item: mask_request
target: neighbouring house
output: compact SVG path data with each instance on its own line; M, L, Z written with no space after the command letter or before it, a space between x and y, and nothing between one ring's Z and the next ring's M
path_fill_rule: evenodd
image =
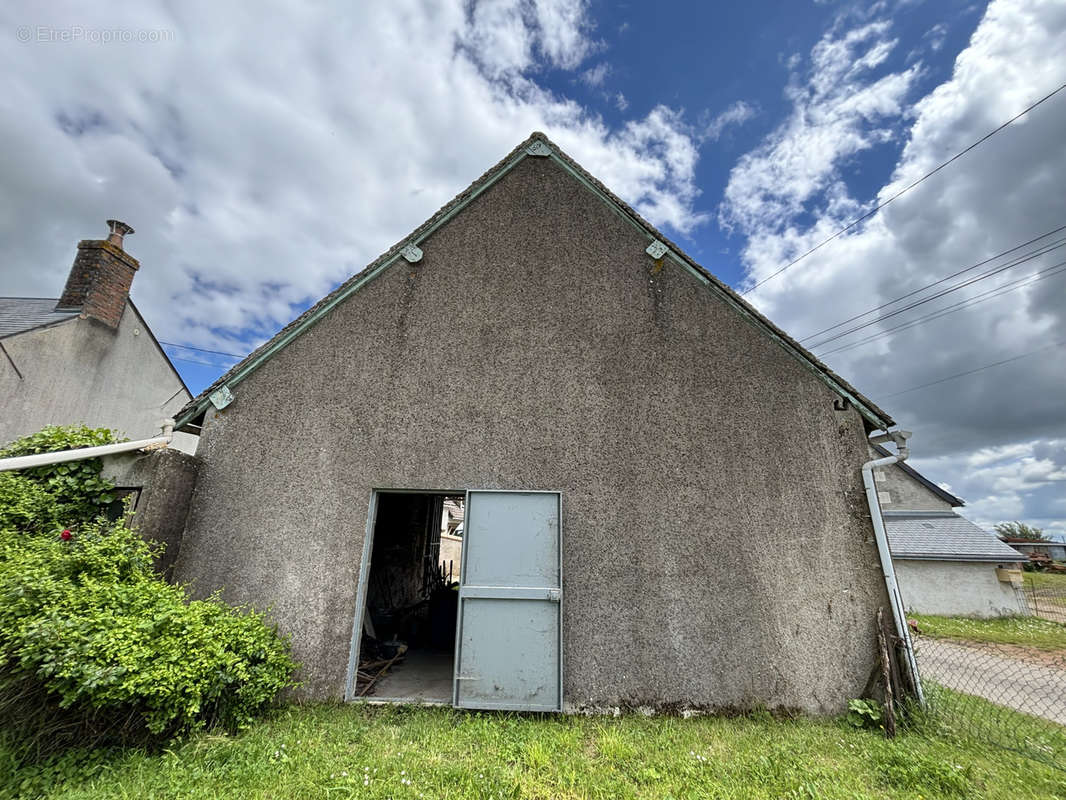
M110 234L106 240L81 240L65 287L60 298L0 297L0 445L50 425L83 423L92 427L105 427L134 440L159 436L163 419L173 417L193 397L128 295L140 263L123 248L123 236L133 233L132 228L116 220L109 220ZM187 433L176 433L173 446L190 453L195 451L197 438Z
M1009 538L1004 540L1006 544L1024 554L1027 559L1029 555L1036 554L1040 556L1044 556L1053 561L1066 561L1066 543L1055 541L1043 541L1025 540L1018 538Z
M877 469L875 478L898 583L907 610L925 614L982 617L1026 615L1029 611L1021 586L1020 562L1027 560L1025 556L953 510L964 505L964 501L935 484L909 465L903 462ZM887 455L888 451L874 444L871 457Z
M393 640L408 644L404 666L375 685L376 697L441 702L461 707L534 710L783 708L838 713L879 674L876 618L889 604L860 471L871 431L891 428L892 419L694 261L541 134L534 134L418 229L287 326L181 410L178 426L200 434L200 470L174 575L200 596L220 590L227 600L268 610L293 641L305 698L352 697L367 650ZM435 581L443 498L464 496L461 590L444 590ZM438 378L443 365L461 365L461 379L441 393Z
M463 498L445 498L442 504L441 533L444 534L461 536L461 530L464 517L463 506Z
M443 503L439 549L439 562L441 571L446 581L450 582L459 580L461 567L463 518L463 498L444 498Z

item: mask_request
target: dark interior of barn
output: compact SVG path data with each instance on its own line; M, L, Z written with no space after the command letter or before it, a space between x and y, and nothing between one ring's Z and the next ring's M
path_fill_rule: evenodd
M359 663L356 675L355 696L376 700L396 700L442 703L451 703L458 600L458 578L463 496L441 494L382 492L377 497Z

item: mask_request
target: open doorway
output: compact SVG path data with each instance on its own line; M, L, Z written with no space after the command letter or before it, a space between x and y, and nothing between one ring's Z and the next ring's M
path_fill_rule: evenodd
M350 696L374 700L451 704L452 700L458 600L458 584L462 558L464 495L455 493L376 492L370 542L369 570L365 574L365 601L357 664L350 686Z

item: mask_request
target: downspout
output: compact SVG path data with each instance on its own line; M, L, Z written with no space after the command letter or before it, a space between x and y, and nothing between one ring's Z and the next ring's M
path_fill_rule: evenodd
M872 437L868 441L872 444L879 444L891 441L896 444L897 454L869 461L862 465L862 476L884 578L897 635L904 644L908 667L912 675L920 704L924 706L925 700L920 681L913 645L906 620L904 604L900 593L885 529L883 516L874 480L873 470L878 467L887 466L906 460L909 454L907 440L912 434L908 431L897 431Z
M173 440L174 419L166 419L163 423L161 436L149 439L39 454L0 459L0 472L25 469L70 461L82 460L119 453L149 448L166 447Z

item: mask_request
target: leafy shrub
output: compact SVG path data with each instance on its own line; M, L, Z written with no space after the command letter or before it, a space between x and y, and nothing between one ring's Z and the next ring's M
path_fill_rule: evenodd
M119 522L109 521L104 514L115 499L112 484L100 477L101 461L92 459L0 474L0 737L22 762L37 762L72 745L151 743L200 727L219 726L234 730L245 726L288 685L295 667L287 641L281 639L260 614L226 605L218 597L190 602L183 587L167 584L152 568L158 549ZM0 454L5 457L104 444L114 440L108 430L79 427L51 427L11 444Z
M15 472L0 472L0 531L11 530L27 533L48 533L60 528L57 505L54 497L36 482Z
M290 682L294 665L287 646L257 613L230 607L216 598L188 602L183 588L165 583L152 571L153 547L122 525L101 521L78 530L68 539L0 534L0 719L7 718L19 737L44 752L71 741L138 741L217 724L233 730L244 726ZM47 731L48 743L39 739Z
M865 727L880 728L882 724L883 710L881 704L876 701L868 699L850 699L846 719L850 725L861 728Z
M42 466L19 471L19 477L34 482L54 498L56 516L63 525L69 526L92 520L104 513L116 499L114 484L101 476L101 460L95 458ZM120 441L106 428L93 429L83 425L67 426L47 426L37 433L16 440L0 451L0 459L110 444ZM0 520L0 528L6 527Z

